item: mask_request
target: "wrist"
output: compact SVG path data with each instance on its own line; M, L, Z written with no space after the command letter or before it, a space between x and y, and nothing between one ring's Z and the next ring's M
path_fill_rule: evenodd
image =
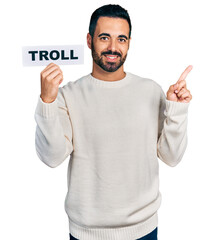
M44 97L41 95L40 96L41 100L45 103L51 103L55 101L55 99L48 99Z

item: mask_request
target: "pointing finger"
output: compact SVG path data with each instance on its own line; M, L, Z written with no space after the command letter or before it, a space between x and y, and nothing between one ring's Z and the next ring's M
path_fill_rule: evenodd
M191 65L189 65L181 75L178 81L176 82L180 82L181 80L185 80L186 77L191 70L192 70L193 66Z

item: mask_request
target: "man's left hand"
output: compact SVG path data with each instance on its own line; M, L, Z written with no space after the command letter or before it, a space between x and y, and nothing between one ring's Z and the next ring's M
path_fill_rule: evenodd
M184 103L189 103L192 98L192 96L190 92L186 87L186 83L185 79L189 72L192 70L193 66L191 65L189 65L181 75L177 82L169 87L169 89L167 92L167 100Z

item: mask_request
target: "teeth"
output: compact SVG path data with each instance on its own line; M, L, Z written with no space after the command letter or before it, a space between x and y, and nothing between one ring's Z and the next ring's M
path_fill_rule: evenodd
M107 56L108 58L113 59L118 58L115 56L116 57L109 56Z

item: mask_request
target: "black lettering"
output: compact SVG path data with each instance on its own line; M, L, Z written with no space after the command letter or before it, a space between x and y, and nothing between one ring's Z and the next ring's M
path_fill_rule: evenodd
M28 51L29 54L32 54L32 61L35 61L35 54L39 52L37 51Z
M70 50L70 59L78 59L78 57L74 57L73 54L74 56L74 50Z
M44 57L45 60L49 60L47 56L48 55L48 51L39 51L39 60L42 61Z
M56 60L59 59L60 55L60 53L56 50L54 50L50 52L50 57L52 60ZM55 52L56 56L55 57L53 56Z
M64 60L68 60L69 58L70 57L66 57L64 56L65 52L64 50L61 50L61 59Z

